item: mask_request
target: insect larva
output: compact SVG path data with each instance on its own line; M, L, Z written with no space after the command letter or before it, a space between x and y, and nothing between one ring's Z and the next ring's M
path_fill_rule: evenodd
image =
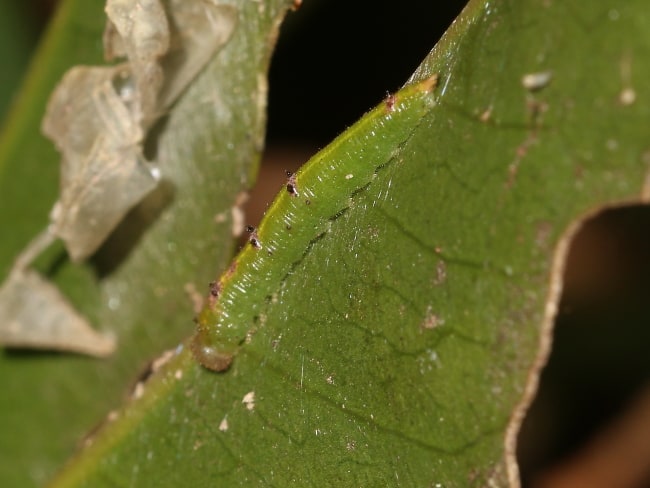
M233 357L245 341L266 299L275 291L294 264L300 260L310 242L326 231L329 220L349 206L349 196L370 183L377 169L391 159L395 149L407 139L424 115L428 113L435 103L432 93L439 77L433 77L402 89L375 108L331 144L317 154L294 174L289 175L287 186L275 199L254 235L255 241L241 251L230 268L218 280L219 297L209 301L197 317L197 331L192 340L192 349L195 357L206 368L216 371L226 370L230 365ZM261 252L256 243L263 247L271 252Z

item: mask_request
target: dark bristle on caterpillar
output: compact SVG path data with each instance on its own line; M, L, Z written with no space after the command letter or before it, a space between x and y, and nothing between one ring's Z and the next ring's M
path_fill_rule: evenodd
M220 292L221 287L218 281L213 281L209 283L209 285L210 295L214 297L218 297Z
M262 245L258 237L257 232L255 227L249 225L247 226L246 227L246 231L250 234L249 238L249 242L254 248L258 249L262 249Z
M294 197L298 197L299 195L298 188L297 190L296 178L295 174L290 171L286 171L287 180L286 187L287 191L290 195Z
M387 93L385 100L385 104L388 112L390 112L394 111L395 107L396 101L397 100L395 95L390 93Z

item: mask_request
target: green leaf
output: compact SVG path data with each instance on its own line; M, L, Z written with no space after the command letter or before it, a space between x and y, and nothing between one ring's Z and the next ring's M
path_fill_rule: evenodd
M37 30L35 25L35 16L24 7L12 2L3 2L0 6L0 59L3 65L3 69L0 78L0 121L4 117L26 68L27 61L36 41Z
M217 270L224 267L233 250L231 209L238 193L252 183L262 146L265 116L266 73L273 39L286 6L284 0L264 3L236 2L240 17L235 34L152 133L147 147L161 168L164 184L132 212L90 263L82 266L70 264L59 244L39 260L38 269L61 288L79 310L101 329L118 336L118 352L106 362L72 355L5 351L0 360L0 385L6 393L0 403L1 453L0 484L7 486L42 484L70 456L81 438L122 401L137 372L162 351L175 346L193 331L191 298L186 291L188 285L202 293ZM40 135L40 123L48 96L66 69L76 64L102 65L101 40L105 18L102 1L70 0L63 3L33 63L29 76L0 142L0 224L4 230L0 254L3 278L22 247L47 224L48 213L57 196L59 157L51 144Z
M395 146L389 161L376 163L373 181L351 194L333 196L337 202L350 198L347 208L332 215L329 231L308 242L296 241L301 256L288 274L280 276L255 311L238 310L249 319L249 334L227 371L215 374L196 365L185 348L174 353L70 463L54 482L55 486L301 485L316 486L473 486L517 484L514 438L547 352L569 239L581 220L603 206L647 200L647 143L648 97L642 88L650 70L647 8L641 0L594 5L586 12L580 2L499 1L472 1L416 73L414 81L440 74L435 103L406 140ZM382 141L382 133L362 133L370 124L359 124L348 137ZM331 150L321 165L359 156ZM131 321L129 328L165 325L158 315L147 323ZM270 222L283 216L276 204L266 218ZM521 81L526 74L537 74L527 88ZM213 217L210 212L196 215L205 222ZM138 273L152 271L149 262Z

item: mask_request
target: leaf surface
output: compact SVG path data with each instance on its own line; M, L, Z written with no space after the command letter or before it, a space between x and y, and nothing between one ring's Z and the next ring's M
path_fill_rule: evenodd
M279 279L250 322L250 334L225 373L213 374L196 365L186 348L175 353L55 480L55 486L131 486L225 485L458 486L517 485L514 443L519 422L535 386L536 375L547 353L568 241L579 220L605 206L648 200L647 176L649 99L644 87L649 69L649 18L643 1L597 3L585 11L579 2L500 1L472 1L415 74L414 81L438 73L437 103L425 115L407 140L395 146L389 161L378 166L371 183L350 195L346 209L331 216L329 230L308 243L296 242L304 252L289 274ZM151 290L129 289L135 302L154 301ZM331 153L331 158L352 158L356 155ZM138 273L154 270L148 261Z

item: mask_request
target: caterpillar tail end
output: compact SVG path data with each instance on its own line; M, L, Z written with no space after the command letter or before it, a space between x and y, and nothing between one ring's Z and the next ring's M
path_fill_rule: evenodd
M233 354L227 353L214 346L206 335L205 331L199 330L191 340L190 348L195 359L205 368L217 372L223 372L229 369L233 359Z

